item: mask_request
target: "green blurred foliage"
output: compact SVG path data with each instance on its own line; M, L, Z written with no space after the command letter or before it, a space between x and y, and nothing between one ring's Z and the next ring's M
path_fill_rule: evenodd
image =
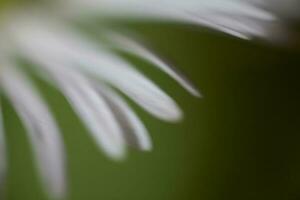
M36 4L37 3L45 3L50 2L51 4L51 1L45 0L0 0L0 17L3 11L4 13L7 9L16 8L20 8L22 6L27 6L32 4L32 3ZM55 1L57 0L52 0L52 2ZM47 5L49 5L48 3Z
M300 62L299 49L245 41L194 27L163 24L135 24L131 28L141 33L161 55L187 75L203 93L204 97L200 99L193 98L168 77L140 59L128 55L124 55L142 71L146 73L175 99L185 112L185 120L178 124L168 124L155 119L133 104L134 108L148 127L154 142L154 152L144 153L131 149L126 161L118 163L111 161L100 152L84 127L60 93L37 78L38 85L54 113L62 132L66 145L68 160L69 193L68 200L122 200L186 200L232 200L236 199L251 200L295 200L300 199L300 137L299 96L300 87L299 70ZM24 129L8 101L4 99L4 115L9 147L9 172L5 200L43 200L47 198L42 189L34 166L30 148Z

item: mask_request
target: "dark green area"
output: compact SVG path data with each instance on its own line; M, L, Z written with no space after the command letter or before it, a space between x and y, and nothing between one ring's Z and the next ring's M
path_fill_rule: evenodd
M49 103L60 126L65 140L68 157L69 200L181 200L185 199L192 200L295 200L300 199L300 104L300 78L300 59L299 50L286 47L276 47L266 44L252 43L209 31L186 26L149 24L149 25L134 25L133 29L140 32L161 55L187 75L203 93L204 99L197 99L190 96L172 80L148 64L134 57L129 57L130 61L135 63L139 69L146 73L175 99L185 112L185 120L178 124L168 124L153 118L137 107L134 107L150 131L154 142L154 152L146 153L131 150L126 161L118 163L109 160L99 151L84 127L60 93L41 81L37 80L41 90ZM42 200L46 199L33 166L30 150L24 130L8 101L4 100L4 116L9 146L9 160L10 164L6 196L6 200Z

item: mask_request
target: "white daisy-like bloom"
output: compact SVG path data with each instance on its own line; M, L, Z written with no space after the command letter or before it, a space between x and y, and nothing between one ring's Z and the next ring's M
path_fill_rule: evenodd
M21 68L16 61L16 57L21 57L29 61L37 73L48 82L61 91L87 128L103 152L113 159L120 160L126 155L126 145L133 146L145 151L151 150L152 145L145 126L121 96L120 91L152 115L164 121L175 122L182 118L182 112L173 99L148 78L116 53L116 50L132 54L148 62L170 76L189 92L196 97L202 96L189 81L157 56L131 37L106 26L101 27L99 34L106 40L95 42L75 28L73 22L87 16L92 17L137 19L166 20L195 24L211 28L245 39L258 38L273 39L275 29L280 34L285 30L285 21L297 18L297 10L298 1L244 0L192 0L188 1L176 0L55 0L51 1L39 0L20 0L10 1L0 1L0 86L2 94L9 99L25 126L35 154L36 161L47 191L57 198L63 197L66 192L66 188L64 166L65 160L63 143L57 126L48 107L26 73ZM0 188L4 181L6 168L4 128L0 122ZM279 34L275 37L277 38L285 35Z

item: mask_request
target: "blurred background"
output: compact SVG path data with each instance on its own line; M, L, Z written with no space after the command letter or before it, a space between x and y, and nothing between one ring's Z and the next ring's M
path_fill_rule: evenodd
M114 162L105 157L98 149L92 139L88 136L87 131L60 93L39 79L36 80L52 110L61 128L66 145L68 158L69 195L66 200L122 200L200 200L232 200L236 199L251 200L295 200L300 199L300 94L300 48L295 45L290 46L274 45L266 43L245 41L204 29L181 25L152 23L142 24L130 24L131 29L141 34L162 57L185 73L204 94L202 100L192 97L170 78L149 64L129 55L123 55L136 65L138 69L146 73L176 100L185 112L185 120L178 124L170 124L164 123L150 116L133 104L135 109L145 123L154 141L154 150L149 153L138 152L132 148L125 162ZM5 200L44 200L48 199L42 188L32 161L32 155L24 129L15 112L8 101L4 99L3 103L5 123L7 134L10 165Z

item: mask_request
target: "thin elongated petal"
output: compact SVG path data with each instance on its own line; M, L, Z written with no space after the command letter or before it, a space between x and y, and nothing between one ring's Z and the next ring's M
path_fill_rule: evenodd
M106 154L112 158L117 160L122 159L125 155L125 142L121 131L118 123L107 104L92 86L89 82L84 76L80 74L73 70L64 69L65 66L62 63L58 64L53 60L49 61L44 59L42 63L47 70L51 75L55 82L57 87L61 90L68 100L73 108L78 114L81 119L86 125L95 140L99 146Z
M185 23L190 23L215 29L231 35L245 39L250 39L254 37L261 37L261 38L275 41L279 39L284 39L289 26L287 21L299 20L300 16L300 2L297 0L288 0L284 1L278 0L192 0L185 1L179 0L89 0L64 0L62 8L72 16L83 15L98 15L113 18L144 20L177 21ZM243 24L247 24L247 28L243 26Z
M200 93L185 76L177 71L172 67L163 61L157 56L149 50L141 45L137 42L130 38L116 33L114 32L109 32L105 34L107 38L109 38L111 43L112 42L115 46L115 47L126 52L131 53L140 57L148 61L154 65L156 67L163 71L170 76L175 80L183 87L193 95L200 98L201 94Z
M224 12L236 14L244 14L249 16L253 16L264 19L269 19L274 17L269 13L263 9L255 5L258 3L254 3L249 0L239 0L241 1L233 0L224 1L220 0L191 0L187 1L175 0L129 0L131 1L125 0L71 0L70 2L64 1L69 4L67 6L72 12L71 8L75 12L84 13L102 11L102 13L113 16L115 16L157 18L162 19L160 18L165 17L171 19L180 19L182 13L186 11L189 12L205 12L208 14L215 11L218 12ZM259 2L264 2L264 0L260 0ZM205 11L210 11L208 13Z
M152 114L161 119L169 121L176 121L182 118L182 113L176 103L157 86L143 75L120 58L104 50L94 46L82 38L73 35L52 27L52 34L44 27L37 26L33 27L26 24L26 27L22 27L18 26L18 29L22 29L21 33L17 35L16 40L19 44L19 48L22 49L22 53L33 60L48 60L55 59L70 63L64 67L74 67L97 77L118 88L138 104ZM43 59L38 58L43 56Z
M57 198L63 197L66 191L64 165L65 160L63 147L58 129L47 107L43 102L34 88L23 74L14 69L10 66L7 66L1 69L1 85L5 93L12 103L28 131L28 135L33 146L37 164L44 181L46 188L49 192L49 194L53 195Z
M144 125L124 100L112 90L104 86L98 86L98 89L100 92L105 98L107 103L115 114L116 118L122 127L123 133L128 144L142 150L148 151L152 149L152 144L147 131Z
M235 23L243 22L242 17L252 19L255 24L265 24L266 21L270 23L277 21L276 12L272 12L267 9L270 5L264 6L259 6L257 2L242 0L244 1L229 0L225 1L221 0L192 0L188 1L172 0L162 0L158 1L154 0L143 1L137 0L128 1L120 0L89 0L85 1L79 0L70 3L70 13L72 9L73 4L73 11L81 13L97 13L110 16L110 17L135 18L139 20L146 19L171 20L198 24L202 26L206 26L231 34L245 38L252 36L256 36L263 37L267 36L265 33L268 27L267 26L262 33L255 29L255 26L249 26L254 30L248 33L248 37L242 36L244 31L235 29ZM219 22L217 16L221 16L228 21L226 24L222 24L220 20ZM234 32L240 32L240 35ZM259 2L264 2L263 0ZM234 16L233 18L229 16Z

